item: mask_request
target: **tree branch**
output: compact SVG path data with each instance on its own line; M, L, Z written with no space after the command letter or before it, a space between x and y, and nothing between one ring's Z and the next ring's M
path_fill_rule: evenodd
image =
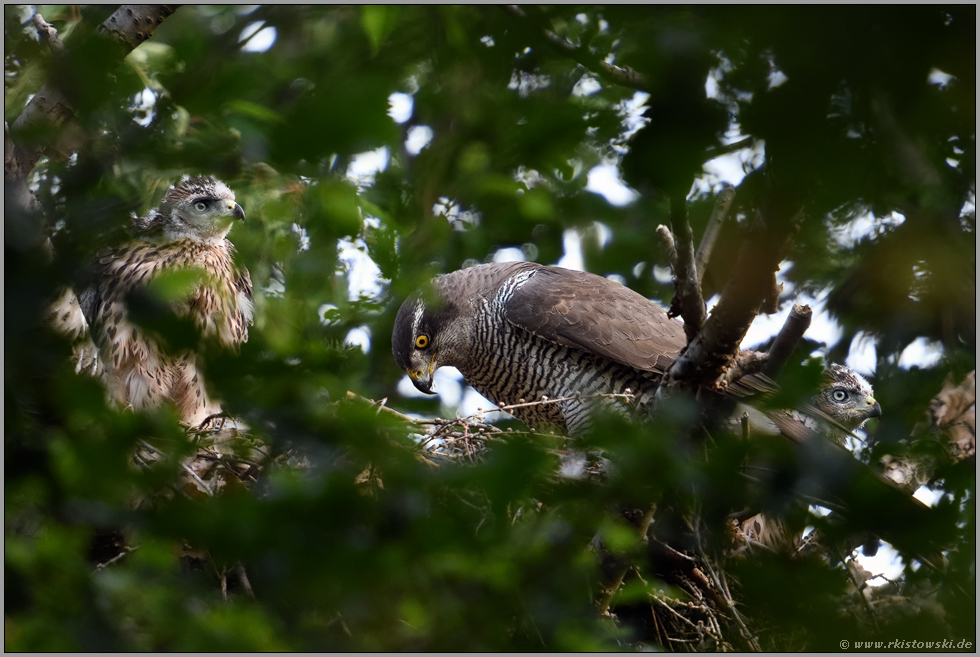
M649 83L644 75L628 67L619 67L604 61L585 47L574 45L566 39L556 34L547 27L544 17L532 16L521 7L517 5L504 5L504 9L513 15L525 20L532 24L535 29L541 31L547 43L563 55L569 56L584 67L609 82L642 91L648 91Z
M719 193L695 257L697 280L701 283L712 252L717 239L735 196L735 188L729 185Z
M64 51L64 45L60 39L56 28L44 20L40 13L35 13L31 19L42 41L48 45L52 52L61 53Z
M810 325L812 318L812 310L808 305L794 304L793 308L776 337L768 352L769 356L762 370L764 374L773 379L777 378Z
M108 35L129 46L128 50L132 50L151 37L156 28L168 17L174 13L181 4L173 5L123 5L99 26L99 32Z
M25 144L15 137L26 132L33 134L49 134L64 123L74 115L73 103L58 86L49 81L44 83L10 128L14 136L11 156L7 158L5 145L5 176L10 183L19 178L25 179L41 157L53 145L46 143ZM179 5L123 5L98 27L99 33L110 37L122 46L115 61L121 61L128 52L150 37L165 18L173 14ZM35 14L35 25L49 26L42 18ZM50 39L50 32L39 28L46 39ZM63 46L66 56L70 56L70 49ZM55 34L54 38L57 43L61 43ZM55 51L54 41L49 41Z
M775 272L773 272L768 281L768 290L759 311L764 314L773 314L778 312L779 297L783 289L783 284L779 283Z
M754 652L762 652L758 639L745 623L738 611L727 587L723 586L719 577L716 573L704 551L700 533L701 518L695 518L692 527L695 539L695 547L718 592L722 602L722 606L735 620L743 637Z
M733 275L727 283L717 304L701 330L689 344L684 353L675 360L668 373L667 380L670 385L687 387L692 389L704 386L713 389L724 372L734 360L743 339L769 290L771 278L789 247L790 239L802 217L802 211L797 212L790 218L780 217L781 211L772 209L772 202L758 212L752 232L740 250Z
M770 354L751 350L741 350L737 356L733 365L725 372L720 381L727 391L738 397L771 391L771 380L768 376L764 377L753 377L752 375L763 372Z
M750 136L731 143L707 150L705 162L709 161L713 159L751 147L754 143L756 138Z
M668 257L668 262L672 269L675 265L676 259L677 258L674 240L669 228L662 224L657 227L656 231L662 242L666 253Z
M689 343L698 335L705 322L706 311L696 267L692 230L688 221L686 201L682 196L672 195L670 199L670 219L676 247L676 258L672 264L675 276L675 291L669 315L675 317L679 315L683 318L686 336Z

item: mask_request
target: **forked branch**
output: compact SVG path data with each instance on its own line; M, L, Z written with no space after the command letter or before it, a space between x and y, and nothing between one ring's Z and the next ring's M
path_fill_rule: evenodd
M741 249L732 275L721 294L721 298L704 324L703 328L689 343L684 353L675 360L668 374L668 382L672 385L693 388L704 386L713 388L736 357L742 341L771 287L771 282L780 262L788 250L791 238L802 217L802 210L789 217L781 217L776 214L779 210L768 207L759 211L753 230Z

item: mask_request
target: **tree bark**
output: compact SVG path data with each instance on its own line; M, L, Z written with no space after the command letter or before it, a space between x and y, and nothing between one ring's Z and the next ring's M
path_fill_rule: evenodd
M27 140L17 137L26 133L33 135L44 134L56 134L57 129L75 115L73 104L64 91L52 81L54 76L49 76L49 81L44 83L11 126L9 135L5 133L5 179L8 185L26 186L26 178L34 168L38 161L54 144L39 140ZM120 46L114 61L119 62L133 49L151 36L157 27L181 5L123 5L98 27L99 33L114 40ZM62 48L65 52L65 58L71 58L70 43Z
M724 372L734 361L742 341L771 287L770 282L789 247L791 238L803 214L797 211L792 217L780 216L771 207L759 210L753 230L741 249L732 275L722 292L720 300L694 339L690 341L684 353L676 359L668 374L668 385L695 389L701 387L713 389Z

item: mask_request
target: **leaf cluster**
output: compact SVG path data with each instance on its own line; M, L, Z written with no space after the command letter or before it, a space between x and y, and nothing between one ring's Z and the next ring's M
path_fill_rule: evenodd
M11 126L43 82L58 86L74 104L74 117L60 127L11 136L49 147L30 178L43 213L5 202L5 645L12 650L597 650L666 643L649 620L665 599L696 606L619 512L658 505L657 536L667 544L691 535L682 519L696 513L705 522L704 544L688 548L723 554L725 516L743 506L785 512L798 530L821 521L810 511L789 512L799 458L778 445L746 446L730 435L703 446L677 440L697 411L680 403L657 425L601 422L588 448L610 456L616 469L603 485L555 478L562 438L507 432L475 466L433 465L418 457L413 425L347 397L348 391L414 413L453 415L437 401L402 398L389 338L399 302L431 277L518 248L525 258L555 264L571 235L580 237L585 268L665 302L672 292L655 226L668 220L668 196L686 195L695 236L703 233L718 186L692 184L733 133L749 137L766 164L745 155L735 204L705 278L705 298L728 282L742 241L765 195L806 214L790 255L787 279L794 290L825 295L827 311L844 329L839 343L813 346L840 362L859 332L877 341L877 398L885 410L868 460L909 449L908 438L948 372L959 380L975 366L975 7L553 7L516 10L478 6L183 6L121 62L96 30L107 11L52 4L38 9L60 32L73 57L55 59L17 10L5 5L5 119ZM224 352L185 325L153 312L167 297L150 290L140 320L172 345L197 347L210 387L272 457L258 477L211 498L182 485L181 460L199 447L167 408L141 414L109 407L99 384L72 371L69 344L45 326L46 305L63 285L86 288L97 250L123 238L132 213L143 214L184 173L216 175L234 189L248 219L230 235L255 284L255 324L239 354ZM766 555L727 565L734 594L766 649L828 649L842 638L915 633L960 639L975 637L975 470L940 457L935 480L945 532L954 539L945 572L913 567L908 553L903 581L925 604L868 610L841 563ZM599 618L594 606L606 576L594 544L641 565L613 603L622 622ZM587 186L599 164L619 164L638 198L617 206ZM899 356L916 338L936 344L944 356L932 367L899 367ZM722 637L703 635L689 648L752 648L732 625ZM744 463L762 458L786 475L751 484L738 474ZM812 371L792 365L783 381L787 396L803 396ZM167 455L147 468L133 465L143 440ZM366 152L386 162L371 177L356 174ZM391 116L392 93L412 100L407 120ZM352 262L369 257L378 270L368 285ZM347 343L355 330L370 337L365 350ZM262 52L249 47L272 32L275 42ZM857 224L872 228L845 240Z

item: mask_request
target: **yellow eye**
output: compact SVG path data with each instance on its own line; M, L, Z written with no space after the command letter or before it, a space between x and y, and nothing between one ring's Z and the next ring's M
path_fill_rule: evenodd
M429 344L429 340L428 336L423 334L417 337L415 342L415 346L420 349L425 349Z

